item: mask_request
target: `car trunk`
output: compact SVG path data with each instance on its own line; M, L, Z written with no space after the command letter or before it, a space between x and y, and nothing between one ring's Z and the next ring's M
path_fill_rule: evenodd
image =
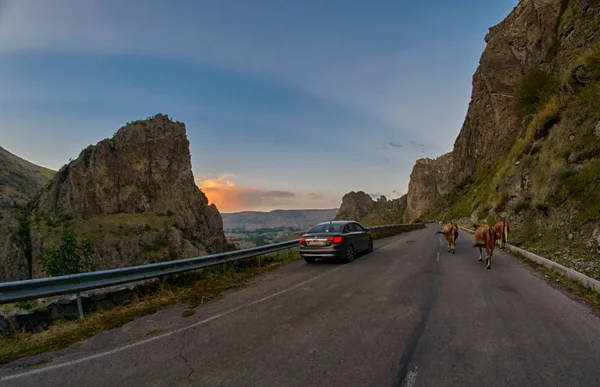
M317 233L313 234L308 234L302 237L302 246L313 248L329 247L335 244L341 243L342 239L339 233Z

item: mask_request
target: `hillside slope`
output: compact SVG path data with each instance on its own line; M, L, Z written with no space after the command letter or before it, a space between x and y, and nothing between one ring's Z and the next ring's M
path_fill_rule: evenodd
M491 223L505 216L513 223L511 241L600 279L600 189L600 92L600 3L587 0L522 0L504 21L493 27L485 38L487 44L473 79L472 97L464 123L454 145L448 192L432 204L421 206L422 215L445 220L459 220L465 224L486 221Z
M11 205L13 201L20 205L22 205L39 191L43 186L49 182L56 172L52 170L31 163L15 155L0 147L0 207L5 207Z

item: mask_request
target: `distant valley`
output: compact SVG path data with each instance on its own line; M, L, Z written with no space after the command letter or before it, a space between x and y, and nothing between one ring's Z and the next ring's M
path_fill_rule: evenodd
M270 243L284 239L288 236L291 240L295 235L307 230L315 224L321 222L334 219L339 209L309 209L307 210L275 210L270 212L248 211L233 213L225 213L221 214L223 221L223 228L228 239L241 248L246 248Z

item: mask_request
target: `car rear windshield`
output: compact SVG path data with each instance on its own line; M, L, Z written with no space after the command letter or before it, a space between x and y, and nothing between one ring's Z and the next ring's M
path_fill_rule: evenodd
M313 227L309 232L310 233L340 233L342 229L343 225L344 224L327 223L325 224L320 224Z

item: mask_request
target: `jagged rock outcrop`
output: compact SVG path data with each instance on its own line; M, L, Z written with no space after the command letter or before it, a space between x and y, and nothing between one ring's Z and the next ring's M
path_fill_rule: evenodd
M343 196L341 205L335 218L335 220L361 220L375 209L376 203L368 194L362 191L355 192L351 191Z
M406 209L404 213L404 221L408 223L417 219L425 212L433 207L437 199L446 194L451 186L450 173L453 158L452 153L448 153L435 159L418 159L413 169L410 178L406 202Z
M344 195L339 211L334 220L353 220L361 222L365 225L375 225L401 223L406 207L406 194L397 199L389 200L384 196L380 196L376 201L372 199L370 195L362 191L355 192L353 191Z
M94 262L95 269L105 269L163 261L226 251L231 248L224 235L221 217L215 205L209 205L206 197L195 184L191 166L191 158L185 125L171 120L168 116L159 114L146 120L133 122L119 129L113 138L104 140L83 150L78 158L63 167L50 182L28 205L32 220L31 237L34 257L51 244L58 242L62 226L70 225L78 235L88 234L92 237L96 250ZM0 280L24 279L22 269L12 267ZM34 258L34 277L42 276L42 269ZM0 265L8 265L12 258L4 257Z
M452 179L458 183L472 175L478 163L491 161L499 157L514 140L514 137L522 127L522 123L518 121L513 108L513 99L518 82L528 69L547 62L549 51L554 41L554 31L561 7L561 0L524 0L519 3L508 17L496 26L490 28L485 38L487 45L480 59L479 65L473 77L473 86L471 99L464 123L454 145L454 164L452 168Z
M504 20L491 28L485 37L486 47L481 56L479 65L473 77L471 99L465 119L452 151L452 163L449 173L449 184L444 191L450 192L457 186L469 185L469 180L480 168L489 164L508 152L525 129L524 118L520 118L514 104L515 92L522 77L535 66L540 67L558 79L565 70L570 68L583 53L596 46L600 40L598 29L600 25L600 7L598 3L588 0L522 0ZM427 182L414 181L411 177L406 218L411 219L431 209L438 184L433 181ZM416 196L410 186L420 186L419 192ZM420 179L420 174L416 174L416 179Z
M36 215L46 215L56 213L68 214L76 218L86 219L98 214L133 213L151 210L163 215L169 211L186 214L184 221L191 226L194 220L189 208L198 208L207 205L207 200L195 184L191 168L191 159L185 125L179 122L173 122L165 115L158 115L149 120L137 121L119 129L113 138L104 140L83 150L77 158L61 168L55 177L34 201L32 208Z

